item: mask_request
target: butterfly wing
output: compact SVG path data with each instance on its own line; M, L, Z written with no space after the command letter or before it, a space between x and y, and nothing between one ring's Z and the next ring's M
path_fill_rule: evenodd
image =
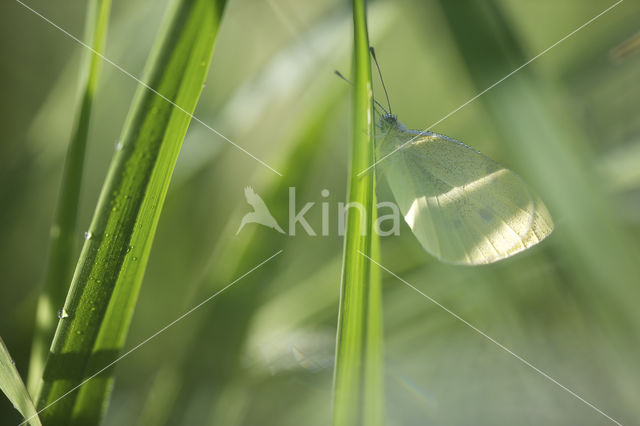
M433 133L414 135L399 129L392 129L380 139L378 154L379 159L411 138L416 138L378 164L388 181L390 188L407 223L419 241L427 251L442 261L457 264L482 264L491 263L510 256L536 244L550 234L553 228L553 222L547 208L518 175L464 144L451 138Z

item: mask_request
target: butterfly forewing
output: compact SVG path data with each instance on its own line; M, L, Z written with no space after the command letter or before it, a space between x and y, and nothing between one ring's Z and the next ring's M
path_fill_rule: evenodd
M378 158L382 158L406 142L411 141L379 163L379 167L388 180L390 188L407 223L424 248L442 261L459 264L481 264L490 263L508 257L537 243L551 233L553 225L550 215L543 203L530 189L518 175L464 144L453 139L432 133L416 135L392 127L378 139Z

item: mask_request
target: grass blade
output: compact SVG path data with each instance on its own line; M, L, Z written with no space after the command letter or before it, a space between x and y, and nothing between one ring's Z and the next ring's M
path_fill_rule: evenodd
M365 0L353 0L355 73L353 97L353 139L348 202L365 207L364 215L356 208L348 208L345 239L337 337L336 360L334 375L334 403L333 426L372 425L383 425L382 348L382 314L380 277L370 262L363 254L375 258L379 255L378 236L374 232L374 224L376 219L375 172L371 172L358 177L358 173L374 163L373 118L371 68L366 20Z
M96 424L106 403L111 384L108 370L89 381L76 393L76 388L86 379L114 360L124 345L161 209L178 154L207 73L225 0L177 0L172 3L150 58L145 74L146 84L162 96L142 86L138 88L123 131L122 148L116 152L107 176L73 279L64 307L66 317L60 320L46 365L38 405L47 424Z
M35 407L30 396L10 355L3 341L0 337L0 388L14 406L32 426L41 426L40 420L36 412Z
M98 55L87 51L81 68L79 108L67 152L56 214L51 229L49 256L46 267L43 288L39 297L36 315L36 327L32 347L27 384L31 394L36 395L41 382L44 365L57 323L56 313L63 305L72 276L76 253L77 221L82 176L92 107L98 81L98 76L102 60ZM104 52L111 2L111 0L90 0L86 18L85 40L97 52Z

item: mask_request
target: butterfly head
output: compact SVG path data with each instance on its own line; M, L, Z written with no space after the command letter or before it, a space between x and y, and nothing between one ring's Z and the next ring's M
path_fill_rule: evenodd
M404 129L404 125L397 120L397 116L389 113L386 113L381 115L378 126L382 131L396 130L400 129L400 130Z
M393 128L397 126L398 124L397 118L394 114L386 113L381 115L379 122L379 126L384 130L388 130L389 128Z

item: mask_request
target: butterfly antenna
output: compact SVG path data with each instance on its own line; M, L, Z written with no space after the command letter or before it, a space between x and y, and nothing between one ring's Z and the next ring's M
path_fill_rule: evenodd
M350 81L339 72L338 70L334 70L334 73L340 78L346 82L350 85L353 86L353 83ZM379 107L386 113L384 114L389 114L390 112L391 111L388 112L374 97L373 99L374 103Z
M384 91L388 106L389 110L389 113L392 114L392 110L390 104L388 93L382 76L381 69L377 60L374 48L370 45L370 52L376 66L382 85Z

